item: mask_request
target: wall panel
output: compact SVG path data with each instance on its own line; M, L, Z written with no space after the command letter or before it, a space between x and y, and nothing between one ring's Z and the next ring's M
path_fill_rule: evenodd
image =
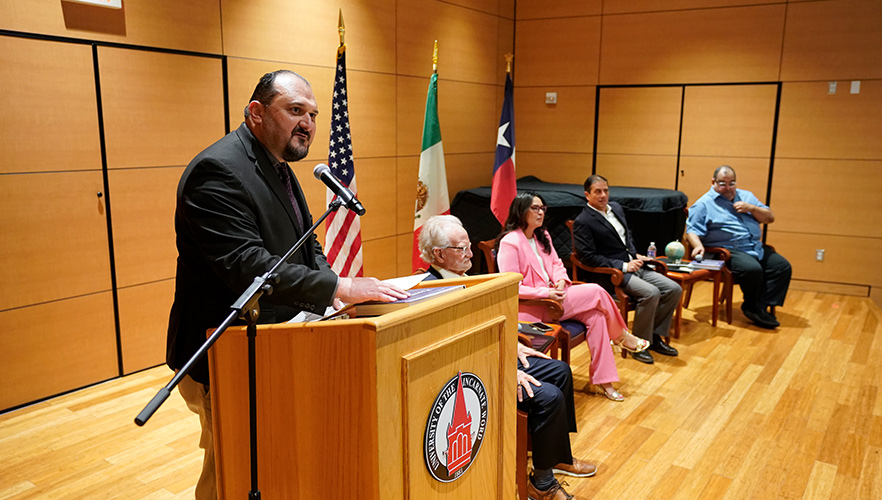
M727 85L725 86L688 86L685 90L682 131L681 155L737 156L770 157L774 125L777 90L777 85Z
M498 84L496 72L500 55L497 48L498 18L488 14L435 0L399 0L397 4L396 45L396 74L427 77L431 75L434 40L438 40L439 48L438 72L441 79L488 84Z
M111 286L104 198L96 195L104 190L101 171L80 171L55 173L3 175L0 184L0 198L5 207L0 212L0 230L4 243L0 247L0 262L8 263L0 287L0 302L3 310L108 290Z
M363 244L364 275L385 279L411 274L408 266L407 272L399 272L397 262L402 260L397 243L398 238L394 236L385 238L366 241ZM410 262L410 251L406 255L408 263Z
M769 226L767 242L775 247L776 251L787 258L793 269L793 279L860 285L868 285L877 288L882 287L882 271L876 266L855 265L866 260L867 256L879 254L882 250L882 239L845 236L834 236L821 234L794 233L778 230L777 222ZM821 263L815 260L816 249L825 249L825 259Z
M860 94L849 94L849 81L839 81L837 94L829 95L827 82L783 83L776 156L780 158L800 158L882 159L882 104L882 80L861 81Z
M353 148L356 158L373 157L387 157L394 156L396 152L395 142L396 132L395 114L397 89L395 75L362 72L358 71L348 71L348 100ZM319 104L328 108L326 113L323 109L319 117L319 126L328 131L332 112L330 102ZM313 147L323 148L327 157L327 141L320 144L314 143Z
M587 153L523 152L517 151L517 177L519 178L530 175L534 176L544 181L549 182L577 184L581 185L592 172L592 155Z
M603 9L603 15L613 14L670 11L677 11L693 9L709 9L721 7L746 6L753 6L763 4L784 4L787 0L668 0L661 2L654 0L618 0L604 2Z
M626 88L601 88L599 108L597 153L628 154L649 154L676 155L678 150L682 87Z
M621 84L700 83L724 82L777 81L783 32L785 5L762 6L622 15L604 17L599 83L604 85Z
M518 86L531 86L596 85L598 78L598 57L601 38L601 17L574 17L543 20L517 21L516 26L516 48L518 73L516 82Z
M328 67L333 67L339 40L337 28L338 14L341 8L346 28L347 64L348 69L395 73L395 57L396 3L392 1L364 2L353 0L332 3L303 0L269 0L258 2L243 0L222 0L224 53L232 57L279 62L277 66L287 67L287 63Z
M167 167L163 168L112 169L108 175L111 195L115 264L118 286L124 287L175 277L176 255L174 220L177 184L185 167Z
M165 363L167 333L169 312L173 303L175 286L173 278L161 281L130 287L120 288L118 293L121 339L120 345L123 361L123 373L127 374L146 368Z
M766 201L769 175L769 166L770 162L768 158L728 157L697 156L680 156L680 170L677 189L687 195L690 206L702 195L710 189L714 170L721 165L729 165L736 171L738 188L750 191L762 201Z
M221 53L221 33L220 2L195 0L187 0L171 2L157 2L145 0L125 0L122 9L116 10L64 1L43 1L1 2L0 7L0 29L86 39L209 53Z
M882 182L882 161L809 160L777 159L775 166L772 200L776 215L775 228L780 231L882 238L882 211L877 210Z
M398 276L404 276L412 274L412 262L413 240L412 228L410 233L402 234L398 235L395 240L395 247L397 251L397 269L395 275Z
M593 150L595 103L595 87L571 87L516 88L514 95L516 124L522 124L516 128L516 145L518 155L525 151L546 152L544 151L585 153ZM558 104L545 104L545 92L557 92ZM524 132L517 133L521 127Z
M0 383L0 410L118 376L113 306L111 293L108 291L0 312L0 364L3 368L3 379Z
M101 163L94 76L90 46L85 46L0 36L0 101L7 117L0 124L0 146L4 156L0 163L0 173L100 169Z
M551 2L539 0L521 0L517 2L517 20L521 20L551 18L565 18L587 16L595 16L601 13L602 0L585 0L576 2L566 1L557 1Z
M361 217L362 241L391 237L397 233L394 222L397 208L401 203L397 197L390 194L390 189L394 189L394 179L396 167L395 157L370 159L356 159L356 176L358 188L358 199L365 205L366 213ZM316 218L328 207L324 199L318 204L310 204L311 208ZM313 179L306 181L323 185L320 181Z
M451 202L459 191L481 186L489 186L492 182L492 176L495 152L484 152L482 153L460 154L447 155L445 162L447 166L448 187Z
M827 1L792 3L788 6L781 66L781 77L782 81L850 79L882 79L882 30L879 23L882 18L882 3L876 0L835 0Z
M419 156L421 149L422 132L425 118L426 101L430 75L423 77L397 76L396 111L396 147L398 156ZM439 113L447 94L445 90L448 85L444 82L439 82L438 98L439 104ZM442 139L443 143L449 125L439 117ZM491 126L498 125L499 116L494 122ZM416 181L416 174L414 174L414 185ZM475 120L469 120L470 125ZM469 119L462 116L462 120Z
M396 160L396 187L397 191L396 196L397 203L396 204L397 214L396 218L397 234L405 234L413 232L417 190L417 186L419 165L419 156L408 156L406 157L398 156Z
M200 151L224 135L223 85L220 59L160 53L135 50L99 47L99 59L108 167L160 166L185 165Z
M677 157L666 155L602 154L598 153L596 160L596 173L605 176L611 185L671 189L675 188Z

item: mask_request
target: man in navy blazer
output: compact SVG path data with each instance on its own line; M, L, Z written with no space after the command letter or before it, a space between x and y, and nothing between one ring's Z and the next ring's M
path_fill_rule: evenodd
M638 254L622 208L618 203L610 202L608 181L600 175L591 175L586 179L584 186L587 205L574 221L573 233L575 249L582 264L594 267L610 267L622 270L624 274L623 290L637 301L632 334L651 342L650 349L663 355L676 356L678 352L663 341L668 334L673 314L683 291L679 285L665 276L643 266L648 257ZM655 361L648 351L632 354L639 361L650 364ZM612 287L607 283L608 292Z
M262 76L246 108L244 124L195 157L186 168L179 182L175 218L176 241L178 252L174 302L170 314L167 345L167 364L174 370L180 369L205 341L207 330L218 326L230 314L230 307L256 277L268 271L312 225L312 218L298 182L287 162L304 159L314 138L318 108L310 84L301 76L291 71L281 70ZM260 323L276 323L289 320L300 311L322 311L338 299L348 303L375 300L389 301L406 297L406 292L371 278L339 278L330 268L314 235L278 271L280 280L269 294L260 299ZM208 367L208 360L203 358L181 381L178 387L189 408L199 415L202 428L200 445L205 451L202 474L197 484L195 495L197 500L217 498Z

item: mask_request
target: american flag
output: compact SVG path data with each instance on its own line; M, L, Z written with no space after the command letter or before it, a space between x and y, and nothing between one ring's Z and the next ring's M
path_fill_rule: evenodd
M345 44L338 51L332 103L331 123L328 164L333 174L357 196L357 191L349 122L346 76ZM361 243L361 234L359 216L342 206L338 211L330 214L326 221L326 253L329 264L338 275L345 277L363 277L363 267ZM328 189L327 196L328 204L333 200L334 194Z

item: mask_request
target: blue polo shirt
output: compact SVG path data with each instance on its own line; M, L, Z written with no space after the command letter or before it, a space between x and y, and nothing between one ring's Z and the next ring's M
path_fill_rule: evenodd
M701 196L689 210L686 228L686 232L698 235L705 246L714 246L743 251L759 259L763 258L763 248L761 240L761 230L760 223L749 213L738 213L734 207L734 202L743 201L764 208L769 208L764 204L749 191L737 189L734 200L730 201L726 198L711 188L708 192Z

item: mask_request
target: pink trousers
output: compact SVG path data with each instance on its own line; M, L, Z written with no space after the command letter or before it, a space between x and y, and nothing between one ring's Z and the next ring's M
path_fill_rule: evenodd
M582 322L586 327L586 338L591 354L591 361L589 373L591 384L601 384L619 381L615 364L615 358L609 339L618 339L622 334L626 326L617 306L611 296L600 286L596 284L579 284L568 287L563 303L564 314L561 319L572 319Z

